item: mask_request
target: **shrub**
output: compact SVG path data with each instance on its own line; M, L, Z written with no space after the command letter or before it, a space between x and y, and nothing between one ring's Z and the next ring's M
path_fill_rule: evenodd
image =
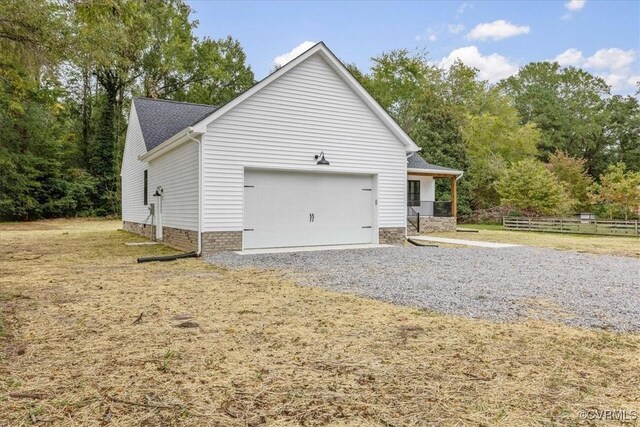
M526 159L513 164L502 173L495 186L503 206L530 212L537 215L550 215L565 214L571 211L573 203L565 188L559 181L554 174L547 169L542 162L531 159Z

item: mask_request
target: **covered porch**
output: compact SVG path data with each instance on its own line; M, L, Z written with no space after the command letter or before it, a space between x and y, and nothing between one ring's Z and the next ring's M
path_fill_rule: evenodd
M457 181L463 175L463 171L447 168L429 163L415 153L408 158L407 179L407 205L408 235L439 231L455 231L457 223ZM436 180L446 180L450 187L450 200L436 200Z

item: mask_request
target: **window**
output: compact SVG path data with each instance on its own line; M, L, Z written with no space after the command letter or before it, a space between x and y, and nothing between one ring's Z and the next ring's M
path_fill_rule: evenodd
M146 170L144 170L144 179L143 198L143 202L145 206L148 205L148 171Z
M420 180L409 180L407 186L408 195L407 199L408 203L408 206L420 206Z

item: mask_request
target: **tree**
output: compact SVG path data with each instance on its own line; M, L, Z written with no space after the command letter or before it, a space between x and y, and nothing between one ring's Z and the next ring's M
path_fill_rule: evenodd
M545 162L556 150L561 150L576 158L585 158L588 172L594 177L606 166L604 159L610 141L606 137L606 99L610 94L608 85L602 78L596 77L583 70L572 67L563 68L557 63L545 62L527 64L517 74L501 82L499 88L514 99L515 105L522 118L522 124L535 123L541 132L541 140L539 146L539 158Z
M600 184L595 184L592 188L592 197L595 202L601 204L601 210L610 218L622 216L626 219L631 215L635 215L638 211L640 204L640 172L627 171L625 163L618 163L609 166L605 174L600 177Z
M193 47L193 61L188 71L181 80L176 80L173 86L163 87L163 96L170 99L214 105L222 105L255 84L254 73L246 63L246 54L238 41L228 37L220 40L205 39L195 43Z
M88 171L98 180L99 189L95 202L101 213L117 213L119 208L118 173L124 142L125 106L130 93L139 93L147 96L221 105L254 84L253 73L246 64L246 58L240 44L231 38L216 41L208 39L199 40L192 33L198 22L190 20L191 8L182 0L153 1L125 0L113 0L108 2L73 2L71 10L74 39L74 56L70 59L83 79L81 102L78 107L82 112L82 138L86 145ZM88 75L98 84L93 99L86 99Z
M65 111L58 101L62 91L60 82L56 78L56 70L64 53L65 29L60 6L44 0L29 2L9 0L0 3L0 102L0 219L24 219L60 214L60 206L53 206L57 196L56 189L64 187L67 182L64 165L66 148L65 129L59 125ZM63 209L63 215L69 212Z
M539 215L565 214L570 208L566 191L554 175L539 161L532 159L526 159L515 163L504 171L499 179L495 184L502 205Z
M520 126L518 122L518 116L514 109L505 109L500 116L487 113L468 116L462 130L463 137L467 144L470 163L468 171L470 175L472 193L474 197L474 207L479 208L488 208L497 205L500 201L495 188L492 184L511 163L534 156L540 137L539 133L535 126L531 124Z
M607 113L606 135L609 142L608 150L612 158L606 159L611 163L623 162L629 170L633 171L640 172L640 104L637 98L630 96L623 97L617 95L612 97L608 100L606 109Z
M579 159L572 157L561 151L558 151L549 157L549 160L546 166L564 186L571 198L576 209L585 210L589 208L591 203L589 192L594 180L586 173L586 161L583 159Z

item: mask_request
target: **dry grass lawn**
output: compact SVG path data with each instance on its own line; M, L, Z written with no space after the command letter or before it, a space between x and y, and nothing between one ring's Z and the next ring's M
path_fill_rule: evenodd
M621 236L606 236L548 233L521 231L508 231L492 227L488 229L478 225L478 233L462 232L430 233L429 235L461 239L487 241L502 243L508 243L575 251L590 253L635 257L640 258L640 238ZM467 225L462 228L477 229L472 225Z
M0 425L216 426L301 425L473 425L496 426L547 425L588 425L578 414L583 409L640 409L640 336L593 330L582 330L540 321L503 324L457 318L318 289L296 286L276 271L231 271L208 265L196 258L176 262L136 264L136 257L170 251L160 246L127 246L123 243L141 239L117 230L119 222L107 221L56 220L24 224L0 224L0 302L2 325L0 372Z

